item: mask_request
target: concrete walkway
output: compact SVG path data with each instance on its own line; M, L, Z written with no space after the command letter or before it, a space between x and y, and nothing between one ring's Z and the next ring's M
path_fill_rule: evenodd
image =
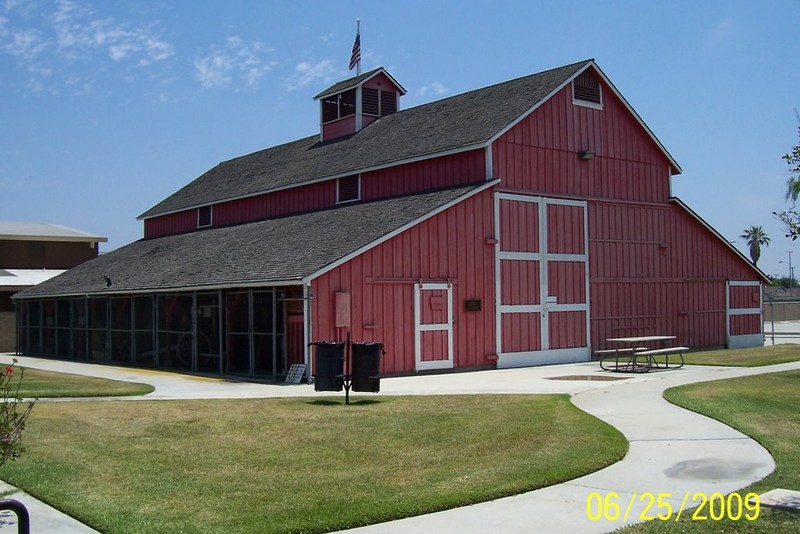
M768 452L748 437L716 421L673 406L661 398L664 389L683 384L788 370L800 368L800 361L788 364L757 368L686 367L679 370L637 375L612 374L600 371L596 363L588 363L530 368L382 379L382 395L506 393L567 393L578 407L618 428L630 442L630 450L623 460L607 468L575 480L528 493L466 507L355 529L348 532L390 533L413 532L505 533L578 531L583 532L607 532L638 519L650 495L671 494L670 502L676 514L687 491L690 495L734 492L764 477L774 470L774 463ZM309 385L260 384L189 376L166 372L18 357L21 366L155 385L155 391L141 398L115 398L115 400L247 398L318 396ZM94 532L86 527L20 492L10 496L23 502L30 509L33 532ZM591 494L604 498L612 492L619 494L620 517L627 512L627 521L589 520L586 501ZM10 362L12 355L0 355L0 366ZM654 505L650 514L662 512Z

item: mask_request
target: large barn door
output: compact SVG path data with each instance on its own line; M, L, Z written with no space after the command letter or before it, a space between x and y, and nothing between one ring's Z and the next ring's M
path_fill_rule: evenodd
M727 348L740 348L760 346L764 344L762 305L762 290L760 281L728 281L726 285L726 324Z
M513 194L497 193L495 197L496 256L497 345L498 367L511 367L585 361L589 359L588 252L588 237L585 202Z
M453 324L452 287L445 283L426 283L424 284L415 284L414 304L415 308L415 370L453 368Z

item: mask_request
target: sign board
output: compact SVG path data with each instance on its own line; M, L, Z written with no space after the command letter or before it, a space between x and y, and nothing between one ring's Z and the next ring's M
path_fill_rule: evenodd
M306 364L292 364L288 373L285 380L285 383L289 383L298 384L301 382L306 370Z

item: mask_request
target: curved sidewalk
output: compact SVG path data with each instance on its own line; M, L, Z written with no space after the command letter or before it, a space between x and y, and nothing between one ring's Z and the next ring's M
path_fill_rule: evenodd
M684 384L789 370L800 369L800 362L756 368L687 367L678 371L668 371L647 375L648 380L639 380L586 390L573 396L572 403L620 430L630 442L630 448L624 459L606 468L575 480L503 499L345 531L351 533L390 534L410 532L438 533L455 532L462 534L494 532L503 533L555 532L609 532L631 523L636 523L648 503L648 495L670 494L674 519L685 495L691 496L698 492L710 495L715 492L725 494L739 490L767 476L775 467L772 457L761 445L743 434L719 422L670 404L662 396L664 389ZM617 521L590 520L586 501L592 493L604 499L612 492L617 493L621 516ZM654 505L647 513L654 515L662 511Z
M787 364L755 368L731 368L688 366L683 369L639 375L618 375L600 371L596 363L588 363L465 373L390 378L382 380L382 395L509 393L568 393L575 405L620 430L631 443L625 459L602 470L565 483L498 500L351 530L365 533L454 532L461 534L493 532L510 533L577 531L584 532L608 532L637 519L647 502L631 495L672 493L671 505L677 511L685 494L737 491L771 473L775 464L766 450L750 438L718 422L677 407L662 399L663 390L681 384L800 369L800 361ZM262 384L198 377L158 371L19 357L21 366L153 384L155 392L135 399L121 397L116 400L240 398L318 396L309 385ZM95 532L24 494L11 495L30 507L33 531L53 531L50 525L59 524L59 532ZM632 501L627 521L589 520L586 499L593 493L605 498L611 491L619 494L620 516ZM0 355L0 364L10 363L12 355ZM654 505L651 514L660 512Z

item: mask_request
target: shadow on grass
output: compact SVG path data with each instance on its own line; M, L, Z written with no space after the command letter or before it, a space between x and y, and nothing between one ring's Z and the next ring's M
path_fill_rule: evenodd
M344 399L315 399L317 400L308 401L307 404L319 406L340 406L345 405ZM383 401L372 399L358 399L350 401L349 405L360 405L364 406L369 405L379 404Z

